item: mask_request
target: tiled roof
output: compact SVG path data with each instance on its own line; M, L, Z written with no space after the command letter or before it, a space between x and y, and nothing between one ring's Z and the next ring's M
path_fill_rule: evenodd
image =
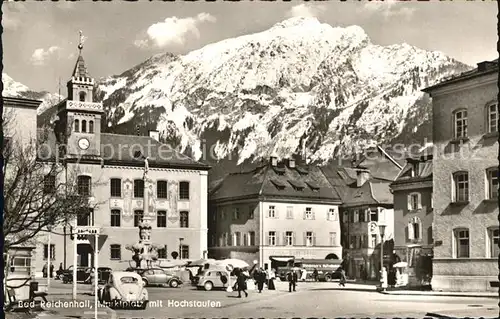
M260 196L302 199L307 200L321 200L340 201L340 197L334 188L330 184L320 168L315 166L311 166L306 169L304 167L292 168L282 166L277 170L271 167L268 163L253 170L245 172L233 173L227 175L219 188L211 194L211 200L219 200L255 196Z
M88 157L84 159L92 160L103 159L106 164L113 165L135 165L143 161L139 158L142 156L148 157L148 162L151 167L172 167L183 168L204 169L209 170L209 166L186 156L171 148L167 145L161 143L148 136L123 135L117 134L101 133L101 157ZM56 145L56 141L54 133L50 133L46 144L48 147L41 148L47 152L51 152L55 155ZM39 154L47 159L47 154Z
M84 77L88 78L89 76L86 66L82 55L79 55L76 62L72 75L74 77Z
M396 179L394 183L414 182L431 179L433 170L432 159L426 159L418 158L420 159L409 160L403 169L400 174ZM415 164L418 164L418 169L414 172L414 176L412 176L412 172Z

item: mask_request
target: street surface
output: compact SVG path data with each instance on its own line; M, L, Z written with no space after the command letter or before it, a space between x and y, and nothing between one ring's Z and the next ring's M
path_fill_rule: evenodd
M299 283L296 292L289 293L287 283L278 283L275 291L264 290L260 295L257 291L249 291L249 297L236 298L237 292L229 293L225 291L199 291L188 285L178 288L166 288L148 287L150 304L146 310L116 309L116 319L163 318L218 318L245 318L322 317L330 318L335 317L380 317L384 318L401 317L421 318L432 315L437 316L498 318L498 300L493 298L477 298L467 297L386 295L375 292L374 287L348 283L345 287L338 287L338 283ZM80 313L74 315L93 319L93 309L81 309ZM88 285L79 285L79 291L90 290ZM189 301L199 303L191 306ZM66 286L71 292L71 285ZM110 317L103 314L102 318Z

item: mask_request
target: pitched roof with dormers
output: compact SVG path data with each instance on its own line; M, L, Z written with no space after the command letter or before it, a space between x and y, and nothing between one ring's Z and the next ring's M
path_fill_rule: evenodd
M340 196L328 181L320 168L316 166L306 166L297 164L293 169L283 164L278 164L278 166L273 166L268 163L264 163L256 168L242 172L232 173L228 174L221 180L214 183L213 188L210 194L210 199L215 201L224 200L234 200L242 198L263 197L285 199L340 202Z

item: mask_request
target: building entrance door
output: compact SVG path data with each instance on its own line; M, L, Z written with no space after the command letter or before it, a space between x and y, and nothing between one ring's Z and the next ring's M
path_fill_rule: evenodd
M92 248L90 244L78 244L77 248L78 260L79 265L77 266L84 267L90 267L91 265L92 254L93 252Z

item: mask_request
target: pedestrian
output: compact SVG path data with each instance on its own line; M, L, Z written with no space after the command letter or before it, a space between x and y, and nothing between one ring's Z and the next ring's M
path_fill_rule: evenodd
M316 281L317 283L318 279L318 271L315 267L312 274L314 281Z
M50 268L50 275L49 273L51 279L52 278L53 278L54 269L54 265L55 264L51 263Z
M263 269L261 267L256 273L255 279L256 279L257 286L259 293L261 293L264 287L264 284L266 279L266 275Z
M301 281L306 281L307 277L307 272L306 268L303 268L302 270L301 277Z
M296 289L296 284L298 280L298 276L296 272L296 271L291 270L293 271L288 272L287 277L287 279L289 283L289 292L292 292L292 288L295 293Z
M342 267L340 270L340 277L339 286L345 287L346 279L346 274L344 269Z
M47 278L47 264L44 264L42 271L43 275L43 278Z
M275 269L271 269L269 273L268 288L270 290L275 290L274 279L275 281L276 275Z
M246 284L247 277L244 273L244 272L240 270L237 275L237 282L238 298L241 298L241 292L243 292L245 293L245 297L248 297L247 288L247 282Z

